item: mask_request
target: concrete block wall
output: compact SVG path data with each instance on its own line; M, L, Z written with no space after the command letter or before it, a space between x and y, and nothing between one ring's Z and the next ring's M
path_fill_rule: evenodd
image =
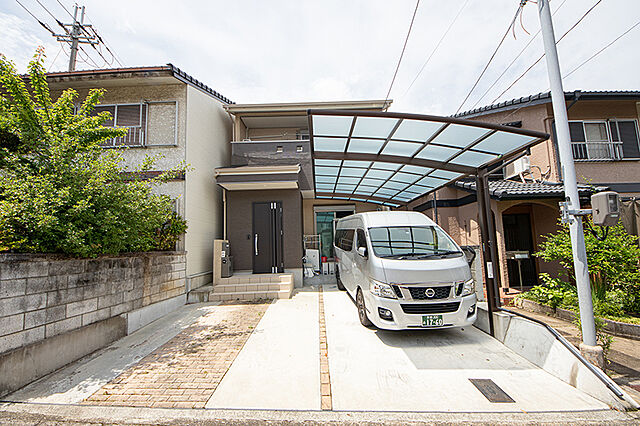
M185 292L185 254L181 252L155 252L122 255L92 259L77 259L56 255L0 254L0 354L102 321L159 302L179 296Z

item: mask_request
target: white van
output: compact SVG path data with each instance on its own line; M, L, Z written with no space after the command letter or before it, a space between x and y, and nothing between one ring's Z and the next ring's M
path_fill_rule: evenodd
M337 223L335 236L336 276L338 287L342 290L346 289L356 302L360 321L363 325L392 330L415 328L435 328L460 327L473 324L477 317L475 286L465 255L457 244L436 224L420 212L380 211L355 214L341 219Z

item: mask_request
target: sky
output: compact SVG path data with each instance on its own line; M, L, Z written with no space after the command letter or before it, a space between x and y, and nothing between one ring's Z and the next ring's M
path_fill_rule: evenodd
M172 63L237 103L245 103L384 99L392 80L416 4L415 0L237 0L231 1L93 0L78 4L86 6L87 17L126 67L159 65ZM443 115L549 90L546 66L544 59L503 95L508 86L543 54L541 35L531 40L539 29L537 4L528 3L489 67L466 103L462 104L508 27L520 0L421 0L401 64L389 98L394 99L390 111ZM599 3L558 45L561 70L565 75L640 20L640 0L551 0L556 39L561 37L594 4ZM640 90L640 25L563 81L565 90ZM63 47L14 0L0 0L0 52L15 62L22 73L39 45L45 46L46 64L49 71L65 71L68 65L68 46ZM58 19L66 23L71 19L60 3L72 10L72 0L38 0ZM56 31L60 30L50 14L35 0L18 0L36 16ZM102 68L119 67L102 45L105 62L86 44L84 50ZM414 80L458 12L459 17L411 87ZM77 69L96 68L81 52ZM511 67L506 69L529 41L530 45Z

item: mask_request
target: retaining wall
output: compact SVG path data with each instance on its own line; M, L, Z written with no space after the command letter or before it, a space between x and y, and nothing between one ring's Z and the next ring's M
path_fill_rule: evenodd
M58 255L0 254L0 396L106 345L161 316L168 311L185 302L185 252L152 252L86 259L71 258Z

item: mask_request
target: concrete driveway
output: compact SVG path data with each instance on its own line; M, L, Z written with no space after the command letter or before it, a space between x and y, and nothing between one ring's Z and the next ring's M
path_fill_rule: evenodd
M606 405L563 382L514 353L496 340L474 327L459 329L400 331L369 330L360 325L354 304L347 294L329 286L324 292L332 384L333 410L477 412L515 412L570 411L608 409ZM492 403L468 379L490 379L515 401L508 403Z
M538 368L477 328L391 332L364 328L359 323L355 306L349 296L331 284L325 284L322 292L316 287L306 287L288 300L278 300L263 307L192 305L152 324L95 354L47 377L8 397L9 401L94 405L111 405L147 407L173 407L166 402L178 401L179 408L193 399L192 407L220 410L294 410L300 412L319 412L326 409L335 412L491 413L607 413L607 406ZM489 379L507 394L514 402L492 402L468 379ZM252 311L255 319L239 327L240 321ZM216 381L200 380L202 371L210 374ZM155 389L154 395L144 389Z

